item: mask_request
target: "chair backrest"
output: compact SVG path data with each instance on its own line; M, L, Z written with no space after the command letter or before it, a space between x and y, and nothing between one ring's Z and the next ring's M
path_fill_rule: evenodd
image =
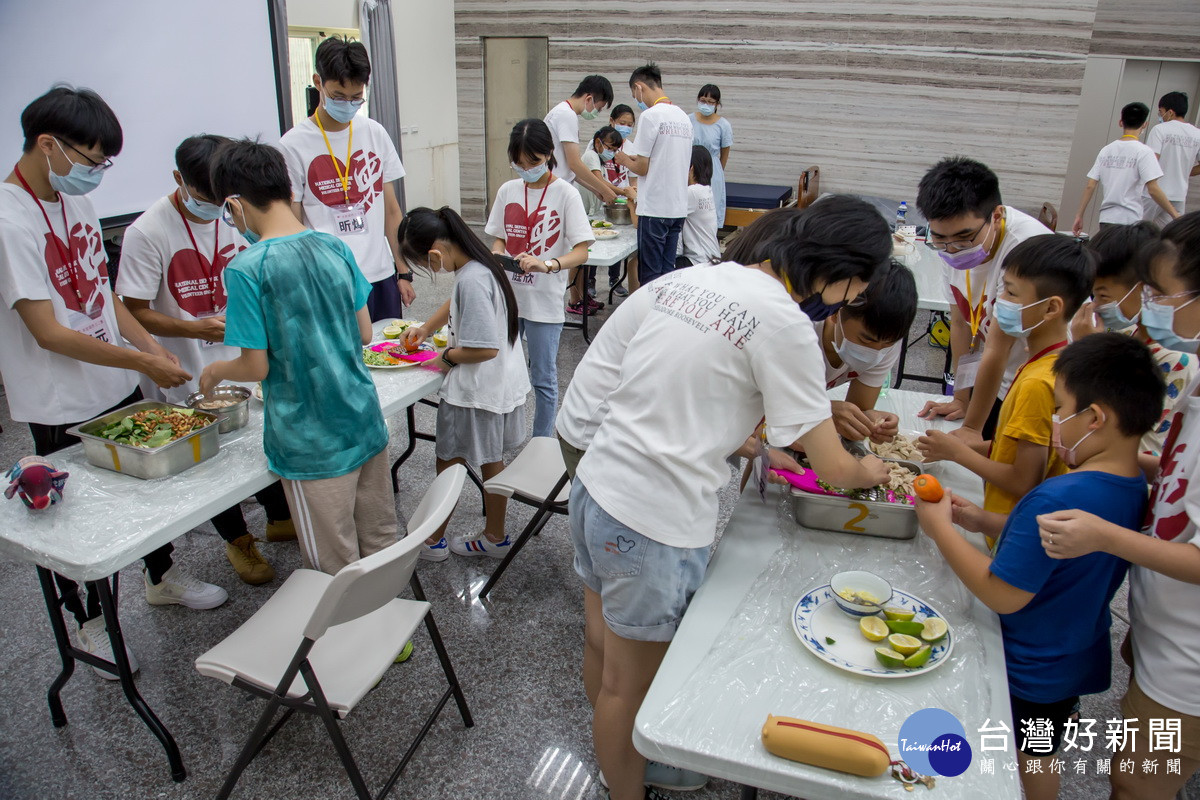
M798 187L797 208L805 208L812 204L820 195L819 181L820 177L820 171L818 166L810 166L801 176Z
M422 544L452 513L462 489L467 469L461 465L453 465L438 476L429 487L410 520L409 535L385 549L343 567L328 585L307 624L304 633L305 637L315 640L324 635L328 628L362 617L382 607L396 597L410 581Z
M1038 220L1052 231L1056 231L1058 222L1058 213L1054 205L1048 202L1044 202L1038 216Z

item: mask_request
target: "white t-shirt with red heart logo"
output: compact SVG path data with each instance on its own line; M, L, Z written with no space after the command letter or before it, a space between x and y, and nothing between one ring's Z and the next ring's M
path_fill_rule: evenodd
M157 201L130 225L124 235L116 288L119 295L150 302L151 309L175 319L192 320L226 313L227 300L223 272L230 260L248 245L237 229L218 221L203 223L186 222L191 232L190 238L183 218L169 195ZM150 395L160 392L167 402L182 404L197 387L201 370L214 361L236 358L240 351L220 343L210 343L193 338L157 337L161 344L177 356L182 367L193 375L193 380L175 389L157 389L146 380L142 381L143 391Z
M484 231L489 235L506 241L505 252L512 257L525 252L544 261L562 257L578 243L594 241L594 236L579 193L572 183L556 178L542 188L528 188L523 180L515 179L503 184L498 191ZM520 317L533 322L560 323L565 322L564 297L568 284L569 270L565 269L557 273L533 273L522 275L507 273L517 299Z
M406 174L394 144L383 126L366 116L358 115L347 129L335 132L327 131L328 147L320 128L310 119L306 119L284 134L279 145L286 160L293 193L293 201L302 204L305 222L316 230L337 236L349 246L360 270L369 282L377 282L392 275L396 269L386 237L383 191L385 183L400 179ZM361 205L364 214L365 230L351 233L341 232L338 224L345 221L345 207ZM345 162L348 145L351 150L351 165L345 192L338 172L346 176Z
M98 218L89 199L60 194L60 202L42 202L46 218L31 195L21 185L0 184L0 314L0 367L13 420L46 425L71 424L88 420L128 397L137 384L136 372L87 363L41 348L13 306L20 300L50 301L58 324L125 348L119 331ZM72 264L63 264L62 252L69 252ZM64 209L69 231L63 228ZM53 232L47 232L46 216Z

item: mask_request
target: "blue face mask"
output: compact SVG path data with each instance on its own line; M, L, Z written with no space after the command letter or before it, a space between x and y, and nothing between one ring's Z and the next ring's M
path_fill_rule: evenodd
M646 111L649 107L649 106L639 99L636 101L638 108L642 111Z
M1121 300L1100 305L1096 307L1096 313L1108 330L1122 330L1130 327L1137 323L1140 311L1132 318L1126 317L1120 308L1120 304L1124 302L1133 292L1139 288L1140 284L1135 284Z
M714 114L716 109L715 105L704 103L698 103L697 109L702 116L710 116Z
M622 135L623 139L627 138L632 135L633 131L633 127L625 125L614 125L615 129Z
M1200 298L1200 294L1179 307L1143 300L1141 316L1141 323L1151 338L1166 349L1195 354L1200 350L1200 338L1185 339L1174 332L1174 316L1178 310Z
M524 169L513 163L512 167L523 181L527 183L535 183L545 176L548 170L548 164L544 163L529 169Z
M343 124L351 122L365 102L364 100L345 100L330 98L326 97L324 107L329 116L338 122Z
M823 321L836 313L844 304L843 300L833 304L825 303L821 292L816 292L798 304L800 308L812 321L817 322Z
M1028 328L1024 328L1022 317L1024 310L1044 302L1050 298L1044 298L1021 307L1016 303L999 297L995 302L993 309L993 315L1001 330L1013 338L1022 339L1027 338L1030 332L1043 323L1045 319Z
M55 143L63 154L72 165L70 172L66 175L58 175L50 166L48 156L49 178L49 183L54 190L68 195L77 196L85 195L99 186L105 173L101 170L93 170L89 166L71 161L60 143L55 138Z
M615 156L615 151L608 151L602 150L599 154L600 159L606 162L612 160Z
M232 207L228 205L228 200L241 197L239 195L233 195L221 206L221 218L223 222L231 227L237 228L233 218ZM240 231L242 235L249 244L253 245L260 241L260 235L249 229L245 222L244 212L242 213L244 229Z
M201 219L207 221L212 221L217 219L222 215L222 210L221 206L202 201L196 200L185 187L182 187L183 201L184 206L188 212Z

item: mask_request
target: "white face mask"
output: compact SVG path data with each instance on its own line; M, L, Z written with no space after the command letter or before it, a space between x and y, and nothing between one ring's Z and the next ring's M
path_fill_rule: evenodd
M1058 414L1052 414L1052 432L1051 443L1053 448L1068 467L1073 468L1077 467L1077 448L1098 429L1093 429L1086 433L1070 447L1066 447L1061 440L1061 425L1086 411L1091 410L1089 406L1064 419L1060 419ZM1096 420L1103 424L1104 418L1098 415Z
M853 370L861 374L871 370L880 364L884 359L887 353L887 348L877 350L851 341L846 336L839 317L837 324L837 332L841 335L842 341L835 344L835 351L841 360Z

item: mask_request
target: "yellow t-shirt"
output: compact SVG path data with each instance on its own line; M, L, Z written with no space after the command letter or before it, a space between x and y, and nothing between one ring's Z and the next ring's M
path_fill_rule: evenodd
M1066 473L1069 469L1051 446L1054 405L1054 376L1052 368L1058 356L1058 351L1054 351L1023 367L1003 401L989 456L992 461L1008 464L1014 464L1018 439L1047 447L1049 451L1046 471L1041 480ZM1020 498L989 483L985 483L984 510L1008 515Z

